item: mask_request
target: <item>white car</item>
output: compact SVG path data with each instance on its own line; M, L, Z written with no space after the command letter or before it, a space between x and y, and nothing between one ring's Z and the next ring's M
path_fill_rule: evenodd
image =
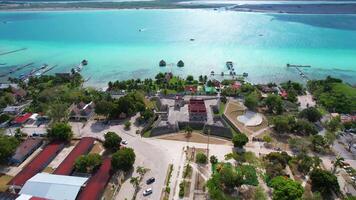
M152 194L153 190L152 192L152 188L147 188L149 189L146 189L143 193L144 196L148 196L148 195Z
M125 140L124 140L120 143L123 145L127 145L129 143Z

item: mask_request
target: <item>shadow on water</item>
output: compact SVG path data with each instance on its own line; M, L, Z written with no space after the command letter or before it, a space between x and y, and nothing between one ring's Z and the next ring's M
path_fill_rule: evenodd
M273 20L285 21L289 22L293 22L305 24L318 27L344 30L348 30L355 31L356 29L356 15L299 15L275 14L271 14L269 15L273 17Z

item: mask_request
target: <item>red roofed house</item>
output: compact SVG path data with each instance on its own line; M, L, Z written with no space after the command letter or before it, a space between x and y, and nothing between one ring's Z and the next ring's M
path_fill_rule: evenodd
M206 109L204 100L200 99L190 99L188 107L189 115L189 120L192 121L207 121L207 111Z
M15 124L22 124L26 122L32 115L32 113L26 113L26 114L19 116L16 117L12 122Z
M184 90L185 92L185 94L196 94L197 92L197 87L195 86L185 86Z
M286 90L281 90L280 94L281 98L282 96L285 100L288 96L288 94Z
M235 89L240 89L240 88L242 84L238 81L236 81L230 86Z

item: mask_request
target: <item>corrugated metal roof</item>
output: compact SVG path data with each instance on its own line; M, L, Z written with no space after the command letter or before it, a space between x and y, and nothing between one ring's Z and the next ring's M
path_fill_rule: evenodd
M62 200L75 200L78 193L81 187L88 179L88 178L79 177L71 176L55 175L46 173L39 173L27 181L21 190L19 194L25 194L49 199Z

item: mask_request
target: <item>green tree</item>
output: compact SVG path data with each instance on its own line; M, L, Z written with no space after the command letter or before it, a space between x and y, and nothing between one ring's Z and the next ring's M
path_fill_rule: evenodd
M50 105L48 110L47 111L47 115L55 122L60 122L64 120L65 122L68 118L68 111L67 113L68 106L67 104L62 102L63 103L54 103Z
M245 98L244 105L248 108L252 110L255 110L258 104L258 98L256 93L252 93L248 94Z
M291 131L292 127L291 126L291 118L290 118L287 116L277 116L273 118L272 122L273 124L273 128L277 133L281 134L286 133L290 131Z
M211 155L213 156L210 156L210 163L213 164L217 164L218 162L218 160L216 156L215 155Z
M267 107L269 111L269 112L273 113L280 114L283 112L283 102L280 96L273 94L269 94L265 100L265 104Z
M188 124L185 128L185 130L184 130L186 134L186 138L189 139L192 135L193 130Z
M108 117L114 108L114 106L113 102L112 102L105 100L100 100L95 103L95 113L99 115L102 115Z
M337 193L340 191L340 187L336 176L330 172L328 171L316 168L310 174L310 176L312 188L313 191L317 191L321 193L324 196L330 196L332 192L336 192Z
M285 177L279 176L274 178L271 181L271 186L274 190L273 191L273 200L299 200L301 199L304 192L304 190L300 183L297 182Z
M125 148L121 149L113 154L111 162L112 169L116 171L119 170L121 170L127 172L132 168L135 161L136 156L133 149L131 148Z
M203 153L197 153L196 156L196 163L202 164L206 164L207 162L207 156Z
M246 135L242 133L237 133L239 134L235 134L232 139L232 141L234 145L234 147L241 148L248 143L248 137Z
M299 113L299 117L304 118L310 121L311 122L316 122L320 120L322 116L321 112L317 109L314 107L311 107L307 108L303 110Z
M328 144L326 140L323 136L319 135L313 135L311 138L312 147L315 152L324 152L326 147L327 148L328 148Z
M342 126L341 121L339 117L333 117L335 118L331 118L328 122L326 122L325 126L328 131L334 132L342 128Z
M194 81L194 77L192 75L188 75L186 79L188 81L186 82L192 83Z
M98 169L99 167L102 163L102 159L100 155L98 154L90 154L86 155L83 155L76 159L74 166L74 167L77 172L86 173L91 173Z
M70 141L73 135L73 133L71 127L68 123L60 122L56 122L58 123L54 123L51 128L46 132L48 132L47 137L51 140L69 141Z
M114 132L109 132L104 135L105 140L103 145L104 145L105 148L113 152L117 151L119 149L121 141L122 141L122 138L119 136Z
M0 135L0 163L2 163L6 162L9 157L14 153L19 143L17 139L13 137L5 136L1 134Z

